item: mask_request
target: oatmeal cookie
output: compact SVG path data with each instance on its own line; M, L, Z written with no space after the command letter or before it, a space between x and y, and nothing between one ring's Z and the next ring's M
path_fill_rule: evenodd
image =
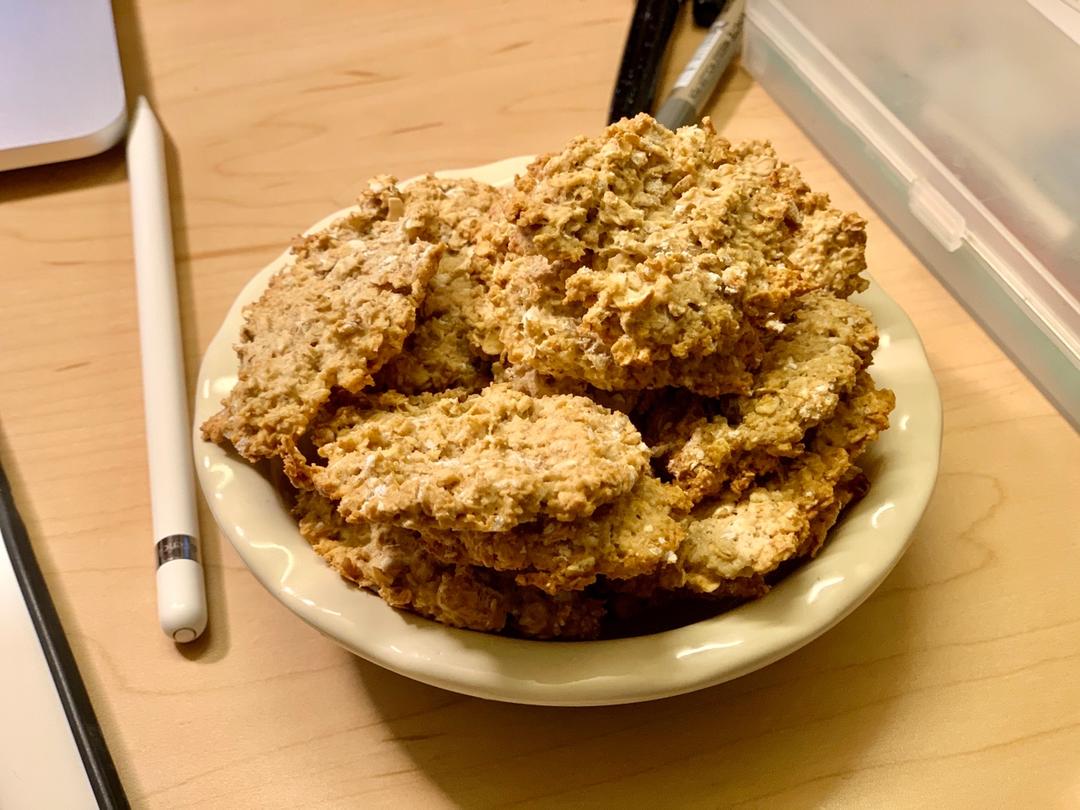
M453 626L485 631L511 630L532 637L592 638L598 633L603 612L603 603L579 593L546 594L535 588L517 586L511 577L470 566L448 565L432 557L412 531L384 525L345 523L337 513L333 502L306 490L299 493L293 511L298 520L301 534L335 571L358 585L373 591L393 607L405 609Z
M634 426L624 414L613 412L583 397L565 395L535 398L502 385L491 385L475 396L459 392L411 397L390 393L369 396L366 407L343 407L312 433L320 455L329 462L311 473L315 487L337 502L345 519L385 522L420 530L427 528L500 531L545 517L567 522L591 515L596 508L630 491L648 465L648 452Z
M416 328L406 341L403 351L386 365L376 378L377 386L407 394L437 392L458 386L478 391L491 380L491 365L502 349L492 326L487 291L491 279L492 259L498 245L505 242L506 225L500 209L504 191L470 179L445 179L428 176L408 185L403 191L403 218L419 238L446 246L417 319Z
M244 325L236 349L239 359L238 381L223 402L223 409L202 426L204 438L217 442L227 440L248 460L293 455L299 438L335 386L354 392L372 384L373 373L399 352L415 324L415 318L444 247L412 238L396 214L401 201L393 187L375 180L357 211L295 244L288 266L275 275L261 298L244 309Z
M686 538L676 552L677 561L660 569L660 581L666 589L684 588L707 593L735 579L768 574L789 558L816 552L845 504L865 490L865 482L854 461L888 423L888 415L895 401L891 391L876 388L868 375L861 375L856 391L843 400L830 420L817 428L805 451L741 495L730 493L698 505L689 516Z
M768 144L754 142L733 146L716 135L709 123L670 132L645 114L610 126L600 138L576 138L560 153L539 158L517 182L506 209L516 230L507 260L494 271L493 298L508 359L552 375L578 378L605 390L676 385L707 396L746 391L761 348L755 334L771 322L785 317L796 297L819 288L843 295L865 287L862 220L828 208L825 196L811 194L794 169L778 161Z
M698 415L701 406L691 403L684 418L667 427L665 439L674 449L666 459L666 469L695 502L728 488L738 492L756 476L777 468L779 458L797 456L803 449L802 440L807 430L831 417L842 397L854 388L858 374L870 361L879 336L868 311L857 304L819 292L806 297L794 315L770 343L749 395L733 398L724 411L707 417Z
M680 492L645 473L628 493L599 508L588 518L569 523L549 520L520 525L508 531L492 532L431 530L420 533L429 549L440 559L478 565L501 571L514 571L519 585L532 585L551 593L585 588L602 576L612 579L624 580L652 572L671 556L685 534L680 520L687 504Z

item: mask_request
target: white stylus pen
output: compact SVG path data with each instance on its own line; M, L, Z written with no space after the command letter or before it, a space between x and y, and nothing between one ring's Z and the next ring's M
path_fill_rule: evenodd
M159 621L164 632L177 643L195 640L205 629L207 617L204 583L200 557L188 410L177 295L163 134L146 98L138 98L127 142L127 165L130 185L145 414L154 538L157 564L156 580Z

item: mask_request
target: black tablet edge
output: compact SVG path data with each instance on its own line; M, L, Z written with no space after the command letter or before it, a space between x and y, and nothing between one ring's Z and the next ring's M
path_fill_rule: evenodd
M130 806L55 608L33 551L27 531L15 505L10 485L2 464L0 464L0 527L11 563L53 678L92 789L100 807L106 810L123 810Z

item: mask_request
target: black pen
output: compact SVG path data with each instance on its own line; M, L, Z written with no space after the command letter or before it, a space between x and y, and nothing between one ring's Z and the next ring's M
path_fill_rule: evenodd
M673 32L682 0L638 0L623 54L610 108L608 122L613 123L623 118L652 110L659 78L659 71L667 45Z

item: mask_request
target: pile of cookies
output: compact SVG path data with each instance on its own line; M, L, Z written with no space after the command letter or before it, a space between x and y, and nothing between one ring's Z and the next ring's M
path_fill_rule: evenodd
M202 433L254 462L273 458L291 483L300 532L333 569L394 605L454 626L541 638L595 638L617 622L645 627L651 613L673 603L721 607L764 594L789 561L816 554L844 507L867 491L857 458L887 425L894 398L867 374L878 335L868 311L847 299L865 287L864 221L833 209L764 143L728 144L705 123L671 132L643 114L535 160L510 188L429 177L400 188L392 178L377 178L347 216L294 244L289 263L247 309L240 339L238 382Z

